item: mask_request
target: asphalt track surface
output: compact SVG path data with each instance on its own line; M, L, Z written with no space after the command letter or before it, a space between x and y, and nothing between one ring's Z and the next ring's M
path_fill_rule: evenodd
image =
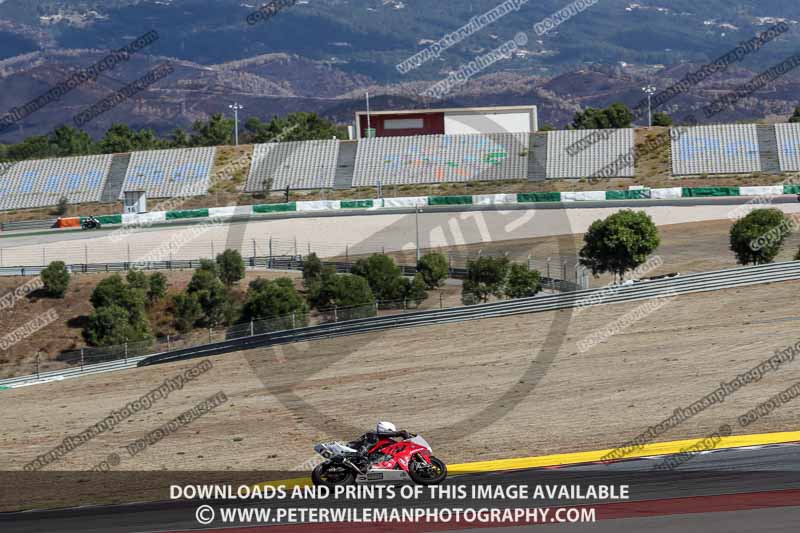
M5 514L0 515L0 530L10 533L30 533L48 531L68 533L132 532L224 531L231 533L262 531L273 533L288 531L408 531L467 530L513 532L520 531L681 532L701 530L705 533L796 531L800 520L800 443L719 450L699 453L672 472L652 472L653 467L664 461L664 456L629 460L608 464L593 464L550 469L536 469L451 476L447 483L500 485L573 484L626 484L630 486L630 500L617 502L555 501L537 501L529 505L540 507L592 507L596 509L597 522L588 524L555 524L476 528L474 524L394 525L379 528L366 524L282 524L258 527L254 524L211 524L202 528L196 521L195 513L200 501L176 501ZM462 503L469 506L520 507L519 502L512 499ZM276 507L278 503L261 501L255 502L229 501L224 503L212 502L212 506L243 507L251 506ZM425 500L419 500L416 505L425 506Z
M653 200L546 203L531 208L531 204L424 207L420 218L420 243L423 248L584 233L591 223L621 209L639 209L647 211L658 225L726 219L735 207L751 202L748 198L696 198L677 200ZM408 250L414 247L416 239L414 210L391 210L297 213L230 221L192 237L174 254L159 259L194 259L209 256L215 242L217 252L224 246L240 246L245 256L251 256L254 246L258 255L267 255L267 240L272 236L276 241L274 255L290 253L293 240L299 240L299 253L304 253L311 242L320 256L344 255L348 244L351 252ZM110 227L92 231L70 230L35 232L10 232L0 236L0 266L27 266L58 259L68 263L134 261L145 256L161 243L175 237L189 226L202 224L204 219L144 227L118 241L107 238L118 228ZM793 195L775 198L772 203L788 213L800 212L800 204ZM237 243L230 242L234 234Z

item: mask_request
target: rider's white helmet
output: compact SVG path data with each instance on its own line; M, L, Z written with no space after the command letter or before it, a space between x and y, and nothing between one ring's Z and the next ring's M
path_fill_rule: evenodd
M381 421L377 423L376 432L379 434L383 433L396 432L396 427L393 423L386 421Z

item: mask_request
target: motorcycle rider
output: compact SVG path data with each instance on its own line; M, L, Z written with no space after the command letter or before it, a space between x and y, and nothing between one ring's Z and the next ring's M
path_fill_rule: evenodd
M359 451L359 453L366 455L371 448L381 439L385 438L392 439L400 437L404 439L408 439L414 437L414 435L404 430L397 430L393 423L386 421L379 421L376 426L376 430L368 432L363 435L356 440L349 443L349 447Z

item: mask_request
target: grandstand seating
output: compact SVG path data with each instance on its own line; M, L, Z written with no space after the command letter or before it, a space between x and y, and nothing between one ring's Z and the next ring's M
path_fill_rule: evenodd
M7 170L0 183L0 210L24 209L57 205L61 197L66 197L70 203L83 203L99 201L109 170L113 156L109 155L90 156L24 161L15 164Z
M119 198L123 199L125 191L144 190L148 198L161 198L204 195L208 192L216 151L215 147L205 147L201 148L179 149L138 152L132 153Z
M528 167L529 133L493 133L489 134L437 135L360 139L356 156L353 186L375 186L379 182L383 185L521 179L528 179Z
M757 130L756 125L718 125L714 126L698 126L685 129L681 135L673 134L671 145L673 174L677 176L703 174L728 174L760 172L762 169Z
M333 188L335 183L339 148L339 140L313 140L315 141L270 143L255 145L252 164L245 188L247 192L262 192L266 183L271 185L271 190L283 190L288 186L293 189L312 189Z
M6 172L8 170L15 164L13 163L0 163L0 176L3 176Z
M800 124L796 123L784 123L774 125L777 138L778 150L778 154L781 170L785 172L796 172L800 171Z
M573 179L590 177L601 171L607 171L606 177L634 177L635 169L632 164L609 170L625 156L631 154L634 148L634 129L619 129L617 130L568 130L547 132L547 147L546 178L551 179ZM587 145L580 147L577 153L571 153L567 149L583 140Z

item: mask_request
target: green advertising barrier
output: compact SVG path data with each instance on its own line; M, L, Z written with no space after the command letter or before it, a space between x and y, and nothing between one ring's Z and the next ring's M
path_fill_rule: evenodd
M114 215L102 215L94 217L99 221L101 225L105 225L122 224L122 214L118 214Z
M205 218L209 217L209 209L195 209L193 210L167 211L166 215L166 219L169 220L185 219L196 218Z
M799 194L800 196L800 185L784 185L784 194Z
M374 208L374 201L370 199L364 200L342 200L340 205L341 209L351 209Z
M4 386L0 386L0 390L10 390L10 387Z
M739 187L700 187L690 188L684 187L682 190L682 197L686 198L697 197L721 197L740 196L740 191Z
M626 200L647 199L651 198L649 190L644 189L642 190L632 190L610 191L606 191L606 200Z
M453 196L431 197L428 198L428 205L434 206L437 205L472 205L472 196L464 195L462 196Z
M293 212L297 210L296 202L291 203L275 204L261 204L252 206L253 213L265 213L288 212Z
M561 202L561 192L534 192L532 193L517 193L517 199L518 203L554 202Z

